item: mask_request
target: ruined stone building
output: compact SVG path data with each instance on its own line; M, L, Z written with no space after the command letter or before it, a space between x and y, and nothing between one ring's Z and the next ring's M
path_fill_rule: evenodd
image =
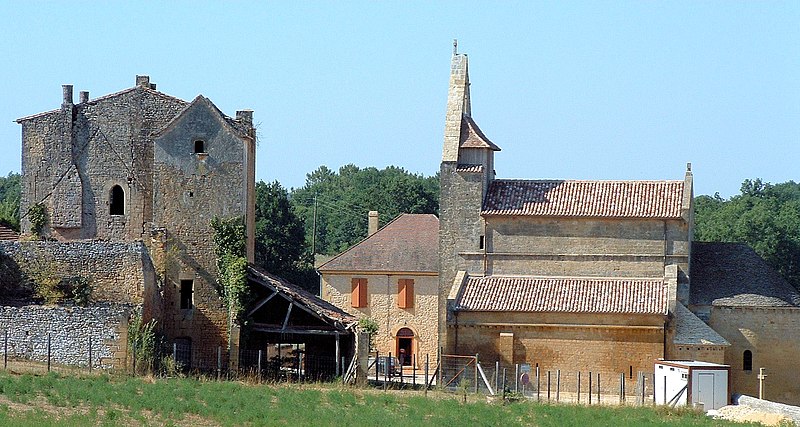
M654 361L660 358L679 360L691 359L731 364L734 392L754 393L759 366L768 368L776 378L767 397L790 403L800 402L797 373L790 362L800 347L798 294L751 250L743 245L693 243L693 179L690 164L681 180L635 181L513 180L496 178L494 155L501 149L482 132L471 115L470 89L467 55L453 54L440 179L438 340L448 354L479 354L483 360L505 364L527 363L545 370L592 371L607 378L632 377L638 372L652 372Z
M142 308L146 318L154 318L167 339L189 349L185 362L213 361L218 347L228 347L228 316L216 288L217 269L210 225L211 218L244 217L247 231L247 258L253 260L255 133L250 110L237 111L235 119L224 115L211 101L201 95L189 102L159 92L147 76L137 76L135 87L91 100L88 92L81 92L78 103L74 102L72 85L64 85L60 108L16 120L22 127L21 225L23 233L32 233L31 217L26 214L35 206L45 207L47 221L41 232L50 241L6 244L3 249L4 259L23 270L31 270L30 260L50 258L61 276L88 276L94 283L93 300Z

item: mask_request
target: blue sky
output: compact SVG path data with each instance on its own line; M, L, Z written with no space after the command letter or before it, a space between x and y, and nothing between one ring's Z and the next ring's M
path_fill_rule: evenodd
M1 89L5 101L0 106L0 173L20 170L20 128L14 119L59 107L62 83L74 84L76 93L88 89L92 98L134 86L135 74L148 74L161 91L188 100L203 93L230 116L238 109L253 108L258 129L257 180L278 180L287 187L303 186L307 174L321 165L398 166L429 176L437 171L440 161L452 39L459 39L459 51L469 54L473 116L489 138L503 149L496 157L496 171L501 178L608 179L682 179L687 161L693 164L696 194L736 195L743 179L759 177L773 183L800 179L800 2L681 1L589 2L330 2L0 2Z

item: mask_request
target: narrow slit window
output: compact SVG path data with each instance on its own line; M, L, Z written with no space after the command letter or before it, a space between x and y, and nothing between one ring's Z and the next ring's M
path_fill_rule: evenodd
M746 371L752 371L753 367L752 352L749 350L745 350L743 354L743 370Z
M194 143L194 153L206 153L205 141L201 140L195 140Z
M114 185L111 190L110 195L110 215L124 215L125 205L125 197L124 190L118 185Z
M193 280L180 280L180 309L189 309L193 308Z

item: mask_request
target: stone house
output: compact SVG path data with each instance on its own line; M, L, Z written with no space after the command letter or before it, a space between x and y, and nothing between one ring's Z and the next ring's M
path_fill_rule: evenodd
M689 164L681 181L634 181L518 180L496 179L494 156L501 149L482 132L471 115L470 86L467 55L453 54L440 175L439 284L438 335L446 354L479 354L481 359L504 364L528 363L546 370L593 371L607 378L652 371L655 359L691 359L731 364L734 392L754 393L758 367L766 367L776 378L767 397L789 403L800 403L800 392L790 356L798 351L798 294L752 251L744 245L693 243L693 178Z
M228 348L228 316L216 289L217 268L209 221L215 217L243 217L246 225L248 261L253 260L255 133L250 110L237 111L235 119L224 115L211 101L201 95L189 102L159 92L147 76L137 76L135 87L90 100L88 92L81 92L79 102L74 104L72 85L64 85L61 108L18 119L22 132L21 226L23 233L32 233L31 207L43 206L48 220L41 232L49 241L42 243L29 242L7 247L3 258L23 270L30 267L23 254L33 243L42 257L54 259L61 275L85 275L94 280L93 299L98 302L121 303L143 308L145 318L154 318L169 342L182 345L187 363L198 368L215 360L217 347ZM119 264L105 265L103 260L124 259Z
M375 349L382 354L402 355L403 365L408 366L416 362L417 368L424 365L425 356L429 355L432 364L438 349L437 325L438 295L438 267L437 240L439 221L434 214L402 214L378 230L378 213L373 211L369 218L368 237L325 263L318 268L321 278L321 298L359 318L369 318L376 322L379 328L374 340Z

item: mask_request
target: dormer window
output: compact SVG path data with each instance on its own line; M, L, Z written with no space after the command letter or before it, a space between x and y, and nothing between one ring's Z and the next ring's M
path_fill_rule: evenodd
M206 153L205 141L199 139L194 141L194 152L195 154L199 154Z

